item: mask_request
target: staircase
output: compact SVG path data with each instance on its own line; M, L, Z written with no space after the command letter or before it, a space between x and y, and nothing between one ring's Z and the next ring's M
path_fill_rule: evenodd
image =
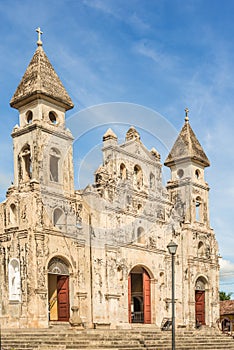
M161 331L157 328L148 328L142 327L129 330L78 330L69 328L51 329L28 329L2 330L2 349L7 350L144 350L171 350L171 331ZM214 329L204 329L199 330L176 330L176 350L214 350L218 349L227 350L234 350L234 339L225 335Z

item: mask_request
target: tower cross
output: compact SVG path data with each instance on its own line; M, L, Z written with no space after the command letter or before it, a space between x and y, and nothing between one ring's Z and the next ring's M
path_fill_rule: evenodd
M41 36L43 33L40 28L39 26L36 30L36 31L38 34L38 39L37 44L38 46L42 46Z
M185 111L185 121L189 121L189 115L188 117L189 110L186 106Z

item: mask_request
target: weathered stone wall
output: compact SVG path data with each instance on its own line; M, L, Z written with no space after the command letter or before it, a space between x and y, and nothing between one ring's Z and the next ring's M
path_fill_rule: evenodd
M193 326L196 321L195 306L195 290L202 290L205 294L205 323L209 326L214 326L219 314L218 293L219 277L218 248L214 233L209 223L208 185L205 181L204 170L209 161L190 126L186 110L185 124L165 163L171 169L171 178L165 188L162 183L162 166L159 153L154 149L148 151L141 141L139 133L132 127L127 131L125 141L121 145L112 130L108 129L103 138L103 164L96 170L94 183L79 191L74 191L74 179L72 145L73 138L65 123L65 112L74 106L57 75L54 71L39 42L38 47L11 101L11 106L19 110L19 125L15 126L12 133L14 152L14 183L7 191L6 200L0 204L0 318L2 327L48 327L50 317L57 321L64 320L57 309L59 291L58 280L66 281L66 321L69 321L69 310L79 308L79 314L85 327L104 326L113 328L117 326L130 327L133 313L143 322L153 323L160 326L163 318L171 316L171 257L166 248L171 239L178 244L175 260L176 325ZM135 282L137 286L132 293L131 289Z

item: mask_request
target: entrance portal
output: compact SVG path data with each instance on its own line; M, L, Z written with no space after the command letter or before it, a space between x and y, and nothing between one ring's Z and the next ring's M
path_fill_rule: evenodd
M54 321L68 321L70 316L69 297L69 272L68 267L62 259L58 258L54 258L49 262L48 273L48 286L49 320Z
M128 292L129 314L129 323L144 323L146 324L151 323L151 302L150 283L150 279L149 275L144 268L138 266L133 269L129 275L128 280Z
M196 283L195 292L195 317L196 325L205 325L205 285L204 281L200 278L199 278Z

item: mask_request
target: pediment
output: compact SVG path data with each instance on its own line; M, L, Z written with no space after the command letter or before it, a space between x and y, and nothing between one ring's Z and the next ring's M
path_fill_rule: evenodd
M147 160L153 161L157 161L157 160L154 154L145 147L141 141L137 140L132 140L120 145L120 147L121 149L130 154L144 159Z

